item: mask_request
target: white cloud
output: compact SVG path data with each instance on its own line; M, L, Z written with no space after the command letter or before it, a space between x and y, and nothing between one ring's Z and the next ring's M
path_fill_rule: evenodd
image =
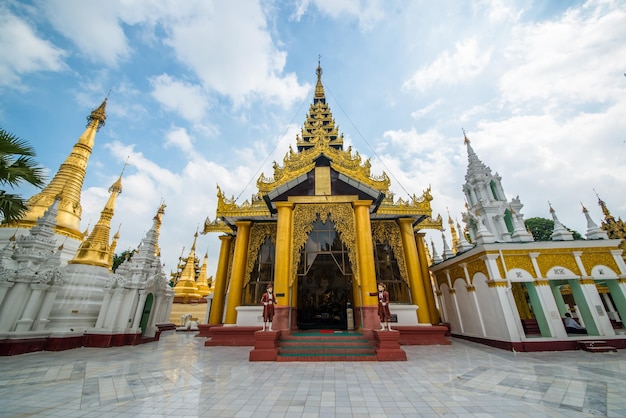
M21 77L26 74L41 71L61 71L67 68L63 61L67 53L41 38L35 33L34 29L25 22L4 8L0 7L0 49L4 58L0 60L0 86L10 86L15 87L20 84Z
M551 109L556 110L560 107L567 109L572 105L588 102L604 102L624 95L622 75L626 58L626 8L609 7L611 2L590 1L582 7L570 9L557 20L514 27L512 43L505 51L510 69L500 79L500 89L504 100L516 105L527 104L534 107L540 103L540 109Z
M179 148L186 153L190 153L193 149L193 142L186 129L184 128L174 128L167 133L166 137L165 146L174 146Z
M384 12L383 3L379 0L301 0L297 2L293 17L298 22L306 12L312 2L318 10L334 19L338 19L345 16L349 18L356 18L359 22L361 30L369 30L378 22L384 18Z
M120 25L118 12L120 5L119 1L93 2L78 0L49 0L40 2L50 22L56 30L74 43L84 55L95 62L102 63L111 66L116 66L122 60L130 55L131 50L123 30Z
M455 44L455 50L452 54L448 51L444 51L430 65L423 67L412 75L409 80L405 81L403 85L403 90L415 90L424 91L438 83L452 85L472 79L480 75L489 62L491 55L491 50L480 45L476 38L471 38L460 41Z
M166 74L150 78L150 82L153 88L152 95L163 107L170 111L174 111L182 117L192 122L198 122L205 118L209 106L208 99L202 88L199 86L177 80Z
M258 3L248 3L244 8L232 2L216 2L205 13L189 16L183 21L172 22L168 25L169 37L164 42L173 48L178 59L195 73L205 87L232 98L236 104L242 104L257 95L285 106L303 99L310 89L308 84L300 86L294 74L282 74L286 60L286 53L277 49L268 31L265 17Z
M441 106L444 102L443 98L439 98L434 101L430 103L426 106L416 111L411 113L411 117L414 119L419 119L426 115L430 114L432 111Z

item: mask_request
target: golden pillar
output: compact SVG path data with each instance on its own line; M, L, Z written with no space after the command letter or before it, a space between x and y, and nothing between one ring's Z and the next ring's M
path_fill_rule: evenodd
M424 282L419 264L417 247L413 231L413 224L414 220L411 218L402 218L398 220L402 240L407 271L409 277L410 289L413 302L418 305L417 317L420 324L430 324L430 318L427 300L424 289Z
M435 300L433 287L430 273L428 268L427 261L425 237L425 233L416 233L415 236L417 247L419 263L424 283L424 290L426 294L431 323L436 326L440 319Z
M213 297L209 320L209 324L213 325L217 325L222 323L224 308L224 304L227 281L228 266L229 264L230 249L232 241L232 235L223 235L218 238L222 241L221 242L218 265L215 277Z
M359 269L359 279L361 287L361 310L364 323L362 325L363 329L374 329L379 327L379 320L377 312L378 301L376 296L370 296L370 292L377 292L376 277L374 261L373 243L371 233L371 228L369 208L371 204L371 200L359 200L353 202L353 206L355 215L356 242L357 250L357 261Z
M276 244L274 279L274 292L277 298L277 304L275 307L275 315L273 321L273 330L289 329L289 290L291 278L293 222L293 211L295 204L291 202L276 202L276 207L278 212L277 221ZM296 298L295 291L292 297Z
M236 309L241 303L245 270L247 263L249 241L252 221L240 221L235 223L237 230L237 234L235 242L235 246L229 292L225 321L225 325L232 325L236 324L237 314Z

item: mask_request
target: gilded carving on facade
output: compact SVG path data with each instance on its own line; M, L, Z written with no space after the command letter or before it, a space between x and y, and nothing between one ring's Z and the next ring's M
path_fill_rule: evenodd
M524 320L533 318L531 311L526 298L527 292L526 288L520 283L512 283L511 287L516 306L520 316L520 319Z
M207 217L205 220L202 233L204 235L211 232L215 232L227 234L233 234L233 229L229 226L220 218L218 218L212 221Z
M414 194L406 200L399 197L395 202L394 199L394 194L390 192L386 192L385 197L382 201L377 211L378 214L405 216L411 216L420 215L425 216L431 219L432 211L430 203L433 199L429 188L425 190L422 196L418 197Z
M443 220L441 214L438 214L437 218L433 218L430 216L417 224L414 229L416 231L424 229L432 229L441 231L443 228Z
M574 257L571 253L541 253L537 258L537 262L540 270L542 274L547 275L547 272L554 267L557 266L566 268L572 272L576 275L581 275L581 273Z
M372 176L371 171L371 164L368 159L362 163L362 158L357 151L353 156L351 148L345 151L341 149L334 148L329 140L325 139L312 143L313 147L295 153L291 148L284 158L282 167L275 163L273 177L269 178L262 174L257 181L257 186L260 194L264 194L297 177L312 170L315 165L315 160L319 155L323 154L331 160L331 168L376 190L386 192L390 185L390 178L384 173L379 176Z
M593 267L599 265L603 265L612 269L613 271L618 272L620 271L618 266L612 254L608 251L601 252L584 252L581 256L581 260L588 274L592 271Z
M388 243L391 247L395 258L397 262L401 277L406 284L410 287L403 248L400 228L396 221L371 221L372 235L372 240L376 243Z
M487 282L489 288L504 287L508 287L508 282L504 280L495 281L497 280L495 280L491 280Z
M259 250L268 237L271 239L272 243L276 244L276 235L277 227L276 223L254 223L251 228L250 234L250 238L248 246L248 256L244 278L244 287L249 283L252 271L257 260Z
M482 273L485 277L489 277L488 271L484 261L478 258L477 258L468 262L466 267L468 272L470 283L474 284L473 283L474 278L477 273Z
M535 269L532 263L531 259L528 254L522 255L514 255L504 254L505 259L505 263L509 271L516 268L527 271L534 277L536 276Z
M357 281L359 280L359 275L356 251L356 241L354 211L349 203L338 203L336 204L299 204L295 206L293 216L293 247L291 271L290 275L289 286L292 286L297 276L297 268L300 260L299 253L307 242L309 234L313 228L313 224L319 215L321 223L326 223L329 219L333 221L335 230L338 233L341 240L348 249L348 255L354 276Z
M235 236L232 240L230 247L230 249L228 259L228 266L226 278L226 282L225 291L227 292L229 291L231 275L232 275L233 263L234 259L235 249L237 237Z
M234 196L227 198L224 193L218 185L217 188L218 190L217 195L218 199L217 203L216 218L227 217L239 217L262 216L270 218L271 214L260 192L252 196L251 201L246 200L241 205L237 205Z
M453 283L457 280L460 279L464 281L466 285L469 285L467 278L466 278L464 269L460 266L458 265L453 267L453 268L449 270L449 274L451 278Z

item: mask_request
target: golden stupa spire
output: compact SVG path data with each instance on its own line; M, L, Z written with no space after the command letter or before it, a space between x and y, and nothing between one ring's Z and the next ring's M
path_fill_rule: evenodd
M323 101L325 104L325 94L322 82L321 81L321 77L323 73L323 71L321 67L321 56L318 56L318 66L316 69L317 81L315 90L314 101L315 104L318 101Z
M109 242L110 230L110 222L114 214L115 202L117 197L122 191L122 179L123 169L122 173L109 189L110 196L104 208L101 212L100 218L94 227L90 235L79 245L78 250L73 259L68 262L70 264L82 264L112 268L112 258L111 254L114 248Z
M121 224L120 224L117 231L113 237L113 239L110 250L110 263L112 269L115 251L120 235Z
M208 253L205 253L204 260L198 277L197 284L198 291L202 297L208 296L212 292L209 285L207 275L207 269Z
M30 229L52 204L58 195L61 200L58 210L56 232L79 240L83 240L83 233L79 230L82 211L81 202L81 194L88 161L95 141L96 132L106 123L106 98L99 107L91 112L86 129L80 137L70 153L48 185L39 193L31 197L27 203L28 211L23 219L11 225Z
M297 143L298 151L302 151L311 148L320 142L324 142L337 149L343 149L343 135L339 135L338 130L329 107L326 101L324 88L321 79L323 72L319 59L316 70L317 80L313 101L311 105L303 128L300 135L297 136Z
M166 206L164 200L162 200L159 208L157 211L157 213L153 219L155 220L155 229L156 233L155 240L156 238L155 249L155 256L160 256L160 248L158 244L158 240L160 232L160 228L162 223L162 219Z
M596 195L598 198L598 203L601 208L604 218L601 222L601 229L607 232L609 238L614 239L626 239L626 223L619 216L617 220L610 212L606 204L599 196L596 191ZM620 248L626 247L626 242L624 241L620 244Z
M194 240L189 255L181 272L177 282L173 289L175 293L175 301L181 301L185 303L202 298L199 292L196 282L195 251L198 232L194 233Z

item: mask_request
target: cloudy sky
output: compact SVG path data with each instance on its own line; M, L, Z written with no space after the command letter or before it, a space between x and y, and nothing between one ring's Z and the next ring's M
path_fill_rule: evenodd
M107 123L98 133L84 185L82 228L95 224L108 196L108 190L129 158L112 228L122 227L118 251L136 247L148 229L162 198L167 205L160 241L167 272L173 269L181 252L188 253L194 234L207 217L215 218L217 184L240 204L252 196L259 174L272 175L272 161L281 161L303 123L312 99L319 54L327 99L346 142L371 160L373 174L388 173L397 198L421 193L431 185L434 212L460 220L464 205L462 186L467 165L462 129L466 131L479 158L501 176L508 199L520 195L525 217L549 217L549 200L562 223L584 235L587 225L580 206L583 202L599 225L602 216L594 189L616 216L626 217L626 2L606 0L572 1L381 1L347 0L242 1L4 0L0 6L0 126L30 142L37 149L37 159L53 176L85 128L85 118L108 94ZM220 243L215 234L198 237L198 252L209 252L209 272L214 275ZM438 252L443 248L440 235L433 235ZM27 197L36 191L22 188Z

